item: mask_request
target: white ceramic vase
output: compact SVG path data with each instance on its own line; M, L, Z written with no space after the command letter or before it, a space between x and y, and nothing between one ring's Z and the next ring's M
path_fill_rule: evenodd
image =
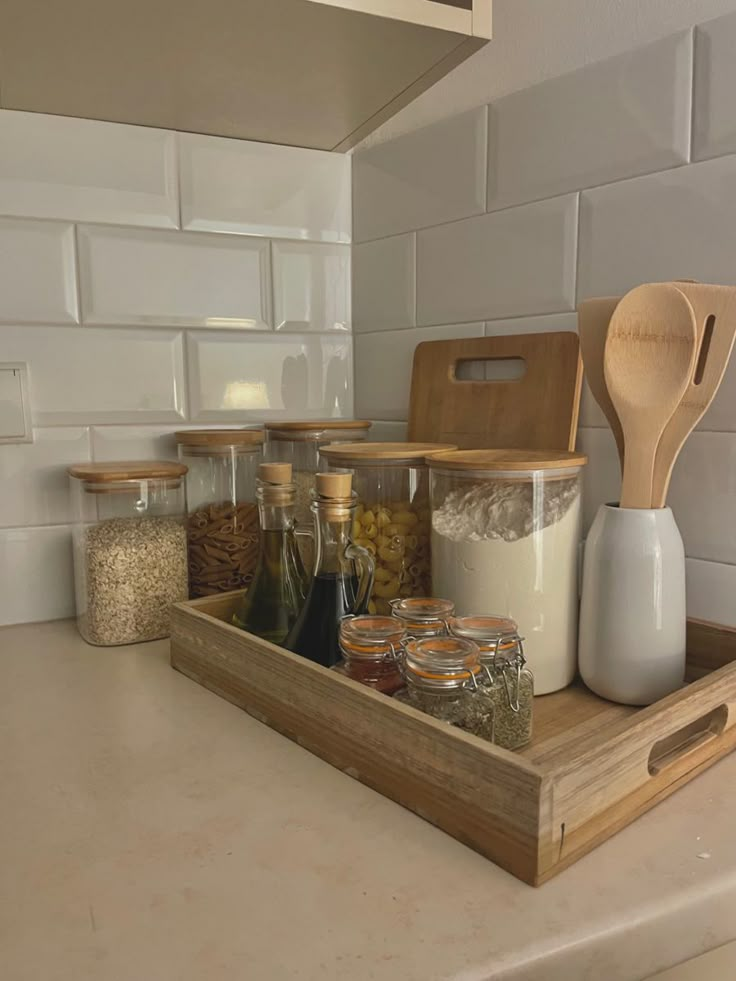
M579 643L579 670L586 685L601 697L624 704L647 705L680 687L684 681L686 649L686 603L684 546L671 509L622 509L615 505L601 505L589 533L584 550Z

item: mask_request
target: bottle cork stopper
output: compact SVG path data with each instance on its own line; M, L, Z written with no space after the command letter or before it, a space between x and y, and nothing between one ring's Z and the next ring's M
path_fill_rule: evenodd
M274 484L280 484L291 483L292 479L292 463L261 463L259 466L259 475L260 479L266 482Z
M352 473L319 473L315 475L315 484L318 496L323 498L338 499L343 499L351 497L352 483Z

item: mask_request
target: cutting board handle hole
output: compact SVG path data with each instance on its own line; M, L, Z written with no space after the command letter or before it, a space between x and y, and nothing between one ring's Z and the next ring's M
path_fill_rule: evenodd
M715 315L711 314L707 318L704 329L699 353L693 378L693 383L697 385L701 384L703 378L716 320Z
M461 359L454 363L454 378L458 381L470 381L509 382L519 381L525 376L527 369L526 359L519 357L510 358L493 358Z
M722 734L728 721L728 706L723 704L668 736L656 742L649 753L648 770L651 776L656 776L691 753Z

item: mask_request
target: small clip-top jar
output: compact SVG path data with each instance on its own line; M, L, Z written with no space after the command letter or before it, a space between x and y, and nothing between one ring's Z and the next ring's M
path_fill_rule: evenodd
M483 671L477 646L471 641L454 637L436 637L417 641L407 641L405 648L405 666L406 688L394 697L440 720L461 728L489 741L493 741L494 725L494 701L488 690L481 684Z
M74 515L73 548L78 629L90 644L105 646L137 643L169 636L169 606L187 599L187 556L185 522L186 502L184 479L187 467L170 461L80 463L69 468Z
M344 618L340 624L339 639L340 649L344 659L344 670L347 676L385 694L391 695L403 687L404 681L401 669L401 651L405 634L403 628L394 618L371 615Z
M439 598L427 597L410 597L390 601L391 615L400 621L407 634L415 639L424 639L429 637L442 636L448 633L448 620L454 616L455 608L452 601Z
M262 429L200 430L176 432L180 461L188 467L187 483L188 513L187 525L189 558L190 596L195 598L246 587L252 581L258 559L259 541L258 511L255 491L258 466L261 461L264 437Z
M481 662L484 672L482 682L492 693L495 710L495 727L494 742L501 747L512 750L518 749L529 743L532 733L534 683L532 674L525 662L522 639L519 635L517 624L509 618L490 615L454 618L449 621L450 632L454 635L475 642L479 649Z

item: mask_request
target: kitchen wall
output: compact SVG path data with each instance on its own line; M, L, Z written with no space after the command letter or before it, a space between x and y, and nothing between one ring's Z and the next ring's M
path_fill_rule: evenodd
M350 326L350 160L343 155L169 132L154 129L0 110L0 361L28 361L35 442L0 447L0 623L58 618L73 614L68 495L65 466L73 461L174 456L173 431L192 425L226 425L283 417L319 417L352 415L352 360Z
M402 436L408 407L408 381L414 348L420 340L576 328L575 305L581 298L621 293L643 281L685 278L736 284L736 13L543 82L354 153L353 163L353 321L355 334L356 414L382 420L380 434ZM736 527L733 517L736 486L736 357L717 398L684 449L675 472L670 495L688 554L688 599L690 615L736 625ZM601 411L585 391L578 446L589 455L585 492L586 529L600 503L618 497L619 475L614 442ZM635 6L695 16L710 5L669 3ZM585 4L587 15L598 38L606 23L601 3ZM518 2L521 10L542 10L561 17L560 4ZM443 100L439 85L423 98ZM604 5L634 10L631 2ZM480 54L490 60L495 43ZM499 0L501 18L510 6ZM496 42L503 33L496 19Z

